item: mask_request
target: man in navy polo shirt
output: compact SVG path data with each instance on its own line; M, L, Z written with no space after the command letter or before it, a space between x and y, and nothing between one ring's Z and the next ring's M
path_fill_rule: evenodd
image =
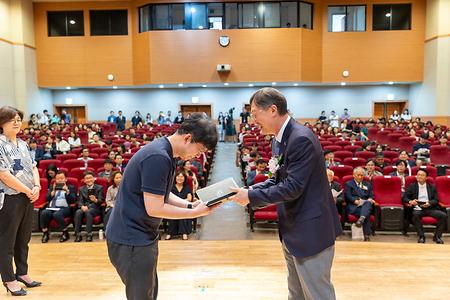
M194 113L191 118L185 120L175 134L155 140L137 152L128 163L119 189L115 204L106 228L106 234L109 257L126 287L127 299L133 300L156 299L158 291L157 266L159 233L158 229L162 218L173 219L184 219L201 217L209 214L213 210L200 201L191 203L178 197L171 193L175 171L175 158L188 160L209 149L215 148L218 139L215 125L201 113Z

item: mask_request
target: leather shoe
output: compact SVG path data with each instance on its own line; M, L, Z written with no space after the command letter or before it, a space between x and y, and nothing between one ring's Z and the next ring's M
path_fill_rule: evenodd
M418 243L425 243L426 239L425 241L425 236L420 236L418 240Z
M81 234L77 234L74 242L81 242L82 241L82 237Z
M364 241L370 241L370 236L369 235L365 235L364 237Z
M29 288L37 287L42 285L42 282L34 281L30 282L32 283L27 282L20 277L21 276L16 275L16 280L24 284L25 284L26 287Z
M87 234L86 242L92 242L93 240L93 234L91 233L89 234Z
M22 288L19 290L15 291L11 291L6 283L4 282L3 284L7 291L7 292L11 293L12 296L25 296L27 295L27 291Z
M432 239L434 240L433 241L437 244L444 244L444 242L440 237L436 237Z
M356 222L355 224L357 227L361 227L364 222L365 218L364 217L360 217Z
M63 231L63 232L60 238L59 242L61 243L66 241L69 240L69 235L67 231Z
M43 243L47 243L49 240L49 232L47 231L42 233L44 234L43 235L41 241Z

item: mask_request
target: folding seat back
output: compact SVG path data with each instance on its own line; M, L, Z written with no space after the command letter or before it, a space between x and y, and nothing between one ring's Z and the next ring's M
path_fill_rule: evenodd
M402 201L401 187L402 183L400 177L392 176L375 176L373 179L373 186L374 198L380 208L380 227L384 230L401 230L403 226L403 217L404 211Z

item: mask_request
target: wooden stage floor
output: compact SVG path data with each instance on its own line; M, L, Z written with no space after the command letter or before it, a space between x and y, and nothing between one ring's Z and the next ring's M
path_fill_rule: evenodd
M205 241L192 240L186 241L173 240L159 242L160 251L158 272L160 286L158 299L217 299L265 299L270 300L287 299L286 272L280 245L277 240ZM332 275L338 299L421 299L450 299L450 245L394 243L390 243L338 241ZM55 242L46 244L34 243L30 244L30 276L45 283L41 288L28 289L29 293L26 299L64 300L81 299L125 299L123 286L117 274L110 264L107 255L106 242L97 240L92 243L77 243L69 242L62 244ZM4 289L0 293L0 299L11 299Z

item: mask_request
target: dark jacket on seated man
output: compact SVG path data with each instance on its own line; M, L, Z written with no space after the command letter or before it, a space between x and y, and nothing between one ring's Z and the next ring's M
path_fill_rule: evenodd
M78 202L78 207L81 208L81 206L88 206L89 209L93 208L97 208L100 209L103 202L104 201L103 196L103 187L100 185L94 184L92 190L94 191L90 192L98 199L97 203L92 202L89 198L89 190L87 186L86 185L81 187L79 191Z
M413 205L413 215L412 219L417 231L419 236L419 242L425 242L423 226L421 221L422 217L427 216L433 217L438 220L434 237L434 240L439 239L439 244L441 241L442 233L445 227L447 217L446 213L440 210L438 197L434 186L428 183L425 183L426 187L426 198L428 199L423 199L419 194L419 190L420 190L418 182L415 182L409 186L406 191L403 198L403 203L408 206L410 201L419 200L428 200L428 205L422 204L425 202L419 202L418 205ZM420 241L422 239L424 241Z
M373 192L372 185L366 181L362 181L359 185L354 179L347 182L345 186L345 198L347 205L346 209L347 213L352 214L359 217L364 217L363 229L365 237L366 236L370 235L371 231L370 224L370 217L372 209L372 201L365 201L359 204L354 203L357 201L373 199Z
M62 207L70 207L70 205L76 202L77 198L77 197L74 185L67 184L68 190L69 188L69 194L65 193L65 198L67 202L67 206L63 205L61 207L60 203L56 202L57 194L56 194L52 197L51 195L53 191L53 185L50 185L46 197L46 199L48 203L47 207L53 208ZM55 192L58 192L57 188Z
M337 192L341 192L335 199L337 209L339 214L342 215L344 214L343 207L343 194L344 194L341 187L339 183L335 181L333 181L329 183L330 185L330 190L334 190ZM333 197L334 199L334 196Z

